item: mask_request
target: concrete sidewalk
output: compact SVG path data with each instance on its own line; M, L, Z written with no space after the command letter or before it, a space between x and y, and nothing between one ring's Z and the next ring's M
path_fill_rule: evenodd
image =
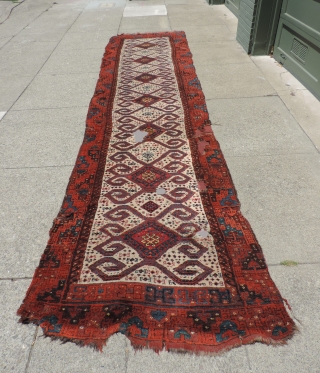
M138 373L210 373L252 372L283 373L320 372L320 282L319 233L320 213L320 103L294 77L269 57L249 57L235 40L238 19L224 6L210 6L203 0L154 0L144 1L108 0L26 0L14 9L10 16L0 27L0 164L1 169L0 282L1 305L0 372L36 373L86 373L91 372ZM158 355L149 349L135 354L124 335L113 335L102 354L70 343L64 345L43 338L40 328L18 324L15 313L23 298L47 241L49 230L62 202L67 184L84 133L86 113L98 76L102 55L110 37L119 33L128 33L181 30L186 32L196 69L204 91L214 131L225 155L242 204L242 212L249 220L263 249L272 276L283 296L291 304L301 332L284 347L271 347L259 343L238 348L217 357L201 357L163 352ZM145 17L123 17L124 6L146 6L164 4L169 15ZM295 267L287 267L279 264L287 259L300 263ZM0 1L0 9L8 9L7 5Z

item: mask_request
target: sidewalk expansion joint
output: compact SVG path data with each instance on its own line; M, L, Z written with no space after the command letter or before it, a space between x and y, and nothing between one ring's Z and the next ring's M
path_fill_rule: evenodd
M298 265L294 266L295 268L300 266L303 265L316 265L320 264L320 262L316 262L318 261L314 262L297 262L297 264ZM275 263L273 264L268 264L269 267L273 266L276 267L280 266L282 267L286 267L285 265L284 265L280 263ZM287 266L292 268L293 266Z
M11 281L13 282L21 280L30 280L34 277L23 277L19 278L0 278L0 281Z
M249 96L231 97L220 97L206 98L206 101L219 100L228 100L245 99L252 99L259 98L274 97L278 97L280 98L278 94L276 93L272 94L262 95Z
M5 170L17 170L32 169L36 169L53 168L71 167L74 167L74 164L65 165L57 165L37 166L19 167L5 167L1 168L0 166L0 169Z

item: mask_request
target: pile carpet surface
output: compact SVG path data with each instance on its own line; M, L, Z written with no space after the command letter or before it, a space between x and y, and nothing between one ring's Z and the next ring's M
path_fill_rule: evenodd
M102 62L100 76L88 112L85 137L76 161L61 209L52 226L49 240L24 301L18 312L22 322L40 324L46 336L102 349L109 337L118 332L125 334L136 348L178 350L214 354L233 347L257 341L275 344L283 343L294 334L295 327L285 308L282 297L270 277L262 251L247 221L240 213L240 206L232 180L218 143L213 134L200 83L197 77L184 32L161 33L117 36L110 39Z

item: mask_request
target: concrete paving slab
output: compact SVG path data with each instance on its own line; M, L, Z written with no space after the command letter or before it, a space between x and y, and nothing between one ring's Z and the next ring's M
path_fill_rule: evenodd
M248 97L272 95L276 94L275 90L265 78L257 67L252 63L236 64L227 64L228 68L223 65L208 66L195 64L197 73L207 100L215 98L225 98Z
M45 339L40 335L37 339L33 351L27 373L79 373L104 373L108 372L117 373L126 373L125 360L125 336L118 334L111 337L108 342L102 353L93 350L87 347L82 348L72 343L62 344L58 341L52 341L47 338Z
M1 121L7 112L5 111L1 111L0 114L0 121Z
M14 15L9 17L0 27L0 33L2 37L7 37L15 35L25 28L27 25L31 23L51 6L53 5L50 1L50 5L47 1L42 1L41 3L37 2L37 6L33 6L36 2L36 0L30 0L32 1L25 2L20 5L13 11Z
M16 312L19 307L31 280L20 280L16 281L6 280L0 280L1 308L0 326L1 330L0 347L0 372L24 372L34 337L35 331L34 327L18 323L18 316L16 316Z
M140 1L135 0L133 1L127 0L126 5L126 7L130 6L131 7L147 7L157 5L165 5L165 0L140 0Z
M143 371L142 366L147 367L146 372L151 373L163 373L174 372L192 373L196 372L207 373L244 373L249 371L249 366L248 361L244 347L240 347L227 352L223 355L210 357L206 356L198 356L187 354L183 354L163 352L156 354L155 352L148 350L144 350L134 353L130 347L129 357L127 365L127 373L139 373Z
M21 44L22 46L24 43L37 42L48 43L54 42L58 44L65 34L67 29L63 27L63 28L46 29L45 31L39 31L39 28L34 29L30 28L26 28L14 37L14 41Z
M125 32L121 30L132 30L135 32L141 32L138 30L142 29L144 30L148 29L153 32L156 28L157 31L165 31L170 30L170 24L167 16L158 16L154 17L144 17L124 18L122 19L120 28L119 33Z
M287 345L277 347L265 346L258 344L251 345L247 347L251 366L252 373L284 373L319 372L319 355L320 343L318 338L320 331L320 316L319 312L320 302L319 294L320 286L319 274L320 268L319 264L315 265L306 265L288 268L283 266L271 267L270 272L283 297L287 298L293 310L295 316L301 321L302 325L297 323L301 333L295 335L293 339L288 341Z
M178 31L183 30L184 27L188 27L189 25L198 26L208 26L220 24L224 24L224 21L218 16L213 13L211 14L207 14L203 12L199 12L195 13L186 13L178 15L173 16L169 15L170 22L172 29Z
M60 52L60 51L65 50L67 51L77 49L82 49L86 50L91 48L98 49L100 48L103 52L111 37L117 35L118 31L118 26L112 30L105 30L97 31L93 32L81 33L68 32L63 38L56 50Z
M129 27L125 27L121 26L118 32L119 36L121 34L127 34L144 33L163 32L171 31L171 28L164 25L158 24L154 25L150 25L149 27L141 27L131 28L129 24Z
M249 63L251 62L250 58L239 44L237 41L220 41L220 40L214 43L210 42L189 41L188 43L193 56L193 60L196 66L205 65L209 66L219 64L223 65L237 62L237 64L245 63Z
M221 144L225 155L236 156L248 155L252 156L259 155L270 155L296 153L306 153L315 154L317 153L311 141L305 134L298 123L290 113L282 101L277 95L270 97L259 97L232 99L226 99L208 100L207 105L214 132Z
M88 107L76 107L74 108L31 110L24 111L22 116L21 111L10 111L0 123L1 138L0 149L0 168L46 167L53 166L57 166L74 165L78 150L82 142L84 133L86 116ZM19 151L17 151L17 144L19 144Z
M24 42L27 40L47 42L54 41L59 41L67 31L74 22L81 12L83 7L77 8L68 7L64 5L53 3L49 10L44 12L32 22L25 27L17 36L16 34L15 40ZM75 4L79 4L78 0Z
M180 5L187 4L191 5L198 4L205 5L208 3L204 0L165 0L165 4L173 4Z
M33 81L28 88L22 95L13 107L14 110L37 109L50 108L77 107L88 106L94 91L98 77L98 73L84 73L80 74L54 75L47 75L37 76Z
M68 9L79 10L84 10L88 4L89 2L90 4L91 0L56 0L54 6L55 4L54 9L57 10L64 10L68 8Z
M12 106L22 93L29 84L34 77L31 76L6 75L8 76L1 76L0 95L0 111L7 111Z
M225 40L235 40L236 38L235 34L230 32L227 26L223 24L213 25L209 27L203 26L204 27L191 25L184 27L183 31L185 31L188 43L193 42L208 42L212 43L212 47L209 49L213 49L215 44Z
M131 17L152 16L162 16L167 15L167 10L165 5L158 5L138 6L130 6L128 5L124 8L123 17Z
M224 18L232 20L236 20L238 19L237 16L235 16L233 12L223 4L219 4L221 5L216 5L210 6L213 8L215 12Z
M127 2L126 0L91 0L88 4L86 8L86 10L92 10L100 8L106 10L112 8L124 8Z
M5 38L0 38L0 49L11 40L12 37L3 37Z
M316 148L320 153L320 101L309 91L305 89L300 89L298 90L289 90L279 91L279 95L291 113L297 120L304 131L313 143Z
M40 258L46 246L49 230L61 206L69 178L72 170L71 166L63 167L32 168L18 169L2 169L0 183L1 197L0 220L1 218L0 233L1 250L0 273L0 278L12 278L31 277L39 263Z
M320 155L302 154L288 154L290 155L258 156L238 157L226 156L227 163L234 181L242 207L242 212L249 222L261 245L268 264L277 264L285 260L291 260L301 263L308 263L319 262L320 238L318 233L320 220L319 214L320 196Z
M95 73L99 74L102 59L104 51L103 49L95 49L90 48L76 50L78 49L66 50L55 50L39 72L39 76L43 75L58 74L66 74L89 73Z
M1 1L0 4L0 23L4 22L8 17L13 10L14 7L18 5L10 1Z
M67 7L58 6L57 8L54 3L50 8L39 17L27 27L34 29L42 30L48 28L48 26L52 27L53 29L58 28L56 29L65 28L69 28L79 16L83 10L79 9L74 9Z
M17 42L13 40L1 49L0 54L0 76L17 75L35 75L40 69L52 52L56 46L58 42L37 42L29 41Z
M215 8L211 6L207 3L205 3L201 5L203 6L199 6L199 4L167 4L168 15L171 17L179 16L187 14L194 14L199 13L203 14L204 13L208 15L216 16Z
M113 30L119 27L122 17L123 8L120 9L115 11L116 10L101 11L101 9L97 10L87 11L83 12L74 23L68 32L81 33L86 32L94 32L104 30Z
M221 15L220 14L220 18L229 29L232 32L236 35L237 31L238 22L238 18L227 8L226 7L222 5L222 7L224 7L224 9ZM216 6L219 7L221 6Z
M256 65L262 72L263 74L268 80L277 92L285 90L290 90L305 89L305 86L301 83L289 72L282 66L273 58L269 56L257 56L255 57L251 57L252 60Z
M0 25L0 33L1 37L11 38L16 35L20 32L29 24L40 15L36 12L26 12L26 14L24 15L15 15L14 20L14 22L12 17L11 17L7 20L6 20L4 24Z
M268 56L261 56L257 57L251 57L254 63L255 63L277 92L285 104L292 114L298 121L305 132L310 138L316 147L320 152L320 133L319 129L320 119L320 102L311 92L306 89L304 85L300 82L289 72L275 60Z

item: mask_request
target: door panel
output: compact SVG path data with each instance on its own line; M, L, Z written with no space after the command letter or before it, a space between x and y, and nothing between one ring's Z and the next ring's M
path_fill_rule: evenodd
M238 18L239 12L240 0L226 0L225 3L225 4Z
M289 16L291 21L291 22L298 21L300 26L310 28L316 30L320 30L320 2L313 0L307 0L293 1L291 0L287 2L286 10L284 8L284 17Z
M284 0L281 12L274 51L274 57L304 84L309 89L320 99L320 0Z

